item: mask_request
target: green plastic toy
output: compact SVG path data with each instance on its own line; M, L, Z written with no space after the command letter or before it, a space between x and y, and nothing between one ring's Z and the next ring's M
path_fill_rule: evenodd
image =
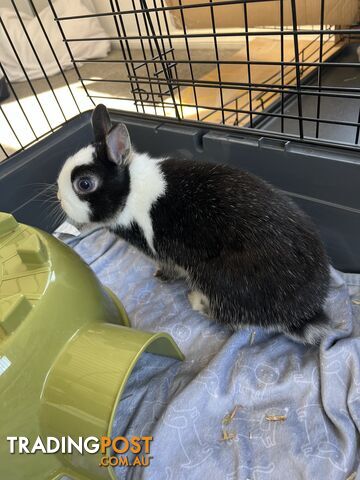
M115 479L113 468L98 467L102 454L58 453L10 454L8 437L28 436L31 446L38 436L69 437L110 436L115 411L128 377L143 351L183 359L182 353L170 336L164 333L152 333L131 329L127 315L121 303L111 291L102 286L91 270L74 251L48 234L17 222L10 214L0 213L0 461L0 478L6 480L54 480L66 475L75 480Z

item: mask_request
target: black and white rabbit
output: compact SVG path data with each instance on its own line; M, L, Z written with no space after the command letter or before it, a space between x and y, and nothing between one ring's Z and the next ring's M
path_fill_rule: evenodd
M96 223L104 226L132 244L156 261L160 268L159 275L164 278L185 277L191 288L189 299L193 308L234 329L251 325L283 333L303 343L317 344L331 327L323 309L329 286L329 262L321 241L310 219L289 199L267 183L251 174L225 166L173 158L154 159L145 153L138 153L132 147L127 128L122 124L112 126L107 110L103 105L98 105L93 113L92 120L95 142L81 150L66 161L58 178L58 195L64 210L70 219L78 223Z

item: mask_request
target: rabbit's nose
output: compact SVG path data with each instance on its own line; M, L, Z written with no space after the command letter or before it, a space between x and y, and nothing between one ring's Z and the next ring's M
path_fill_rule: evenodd
M61 201L61 197L59 191L57 191L57 197L59 201Z

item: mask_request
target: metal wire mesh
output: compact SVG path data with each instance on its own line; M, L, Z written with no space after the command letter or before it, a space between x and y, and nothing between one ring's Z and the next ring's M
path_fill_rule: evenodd
M0 26L16 57L26 80L22 84L11 82L4 67L0 62L0 71L8 85L11 97L0 105L0 120L12 142L4 142L0 133L0 157L7 157L56 129L70 118L100 102L115 108L191 120L203 121L254 129L264 134L343 146L359 150L360 116L360 82L357 78L360 65L356 56L356 45L360 32L355 25L329 23L332 0L318 0L311 25L299 24L299 17L303 17L302 2L294 0L129 0L122 2L115 0L100 2L104 11L81 15L58 16L56 2L47 0L73 65L73 70L64 70L43 24L34 0L29 0L30 6L59 69L56 78L48 76L24 23L15 0L10 0L25 36L43 74L43 80L31 80L4 22L0 18ZM66 36L66 23L95 17L111 26L111 32L102 38L79 38ZM75 57L72 50L76 42L92 42L110 39L114 50L109 57L90 60ZM254 20L254 4L269 7L274 15L270 26L259 27ZM223 18L230 19L231 26L223 26ZM200 21L200 29L193 25Z

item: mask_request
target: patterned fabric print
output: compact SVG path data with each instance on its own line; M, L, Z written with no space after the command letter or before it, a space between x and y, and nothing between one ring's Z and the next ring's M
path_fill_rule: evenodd
M184 363L147 354L134 370L120 404L113 429L113 435L132 435L153 434L152 453L153 458L148 468L116 468L118 479L177 480L194 480L208 478L219 480L257 480L310 479L345 480L349 478L360 480L359 460L360 398L360 275L343 275L333 269L331 290L325 307L334 327L333 332L319 348L302 346L280 335L267 333L259 329L245 329L233 334L192 310L187 299L187 287L183 282L163 283L153 277L155 265L132 247L100 228L76 237L61 235L89 264L104 284L110 287L123 302L134 328L169 332L187 357Z

